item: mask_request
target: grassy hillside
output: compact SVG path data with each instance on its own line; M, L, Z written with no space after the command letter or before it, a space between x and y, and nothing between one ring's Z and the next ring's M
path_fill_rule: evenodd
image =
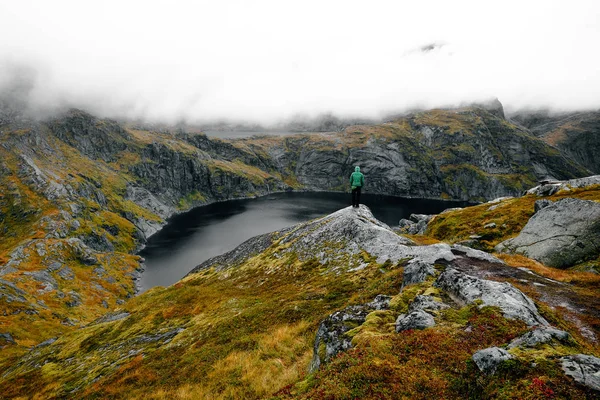
M463 241L470 241L470 245L488 251L493 251L496 245L512 237L517 236L533 214L535 202L541 199L555 201L567 198L575 198L600 202L600 186L596 185L565 191L561 191L551 196L537 196L533 194L515 198L506 199L494 204L487 203L476 206L444 213L435 217L428 226L427 235L433 238L449 243L457 243ZM575 268L594 269L600 273L600 258L599 260L589 261Z
M85 327L63 335L51 344L37 347L9 367L0 381L0 389L5 396L112 398L249 398L315 398L334 399L359 398L544 398L584 398L593 394L571 382L562 372L557 357L573 353L599 354L597 343L579 333L578 328L561 309L548 307L538 296L538 305L543 316L555 326L570 331L574 339L568 343L543 345L530 351L513 350L518 359L506 364L491 378L479 372L471 360L474 351L491 346L502 346L529 330L522 321L506 319L497 307L480 307L480 301L466 306L455 302L443 291L432 285L434 278L400 289L407 259L378 261L377 257L362 250L353 254L346 251L347 243L336 238L325 240L318 246L302 247L301 242L312 243L312 235L336 221L325 219L253 240L250 246L243 247L244 257L216 258L171 287L152 289ZM328 315L347 306L367 303L380 293L392 296L389 309L370 312L363 324L356 325L346 334L352 339L353 349L338 356L314 373L308 373L315 335L320 322ZM417 294L431 295L455 306L435 313L435 328L394 333L394 322L398 314L405 313ZM579 273L590 295L598 296L597 275ZM519 284L517 277L498 275L497 279ZM600 305L588 305L590 312L599 313ZM436 276L447 266L439 262ZM569 280L572 273L564 272L563 280ZM510 263L518 267L520 259ZM538 270L543 278L547 271Z
M506 343L525 328L505 320L496 309L462 306L436 316L440 329L433 333L411 332L401 337L393 333L394 317L405 311L415 295L425 293L443 296L427 282L398 293L406 260L386 261L366 251L351 254L330 237L320 238L309 256L290 250L290 232L275 233L268 245L236 265L211 267L191 275L169 288L155 288L135 298L141 263L135 253L171 214L210 202L286 190L346 190L346 172L359 163L367 174L369 192L456 199L480 199L519 192L547 172L561 177L584 176L586 171L525 131L484 110L470 108L461 110L433 110L375 126L351 126L341 132L283 137L261 137L234 141L212 140L201 134L147 130L95 118L77 109L55 120L3 125L0 135L0 358L0 392L7 397L58 397L121 398L125 392L132 398L199 398L212 396L253 398L303 396L308 398L389 397L391 379L413 369L425 374L403 388L405 396L436 395L459 398L467 393L479 396L504 390L501 382L482 383L473 373L467 355L478 346ZM437 217L427 237L413 237L417 243L456 242L480 232L489 221L497 222L497 229L480 239L480 247L489 249L501 239L516 234L530 213L533 200L525 196L491 211L484 205ZM324 317L347 306L370 302L378 293L394 296L390 310L374 312L366 323L352 332L356 349L314 374L307 374L315 333ZM523 394L534 377L562 394L579 393L558 371L555 363L506 375L507 387ZM505 257L509 265L529 267L556 280L579 284L581 300L595 296L595 277L582 272L555 272L523 258ZM567 311L547 309L544 316L573 333L578 342L553 354L596 353L596 345L577 333L578 325ZM426 369L422 358L436 350L453 362ZM418 347L434 338L462 352ZM479 320L485 335L473 338L461 334L475 322ZM597 188L572 192L580 198L597 199ZM368 381L373 393L348 388L362 386ZM580 324L598 329L594 317L584 321ZM357 367L347 374L341 370L350 363Z

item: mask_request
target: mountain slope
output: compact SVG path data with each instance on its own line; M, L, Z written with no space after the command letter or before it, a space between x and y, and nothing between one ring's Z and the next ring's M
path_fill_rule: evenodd
M2 351L5 356L0 363L10 362L12 353L19 354L29 347L89 322L133 296L136 291L136 281L143 266L139 257L133 254L144 244L147 237L157 231L169 216L198 204L235 197L262 194L288 186L268 183L276 179L258 169L238 163L218 162L192 145L168 135L146 132L131 132L108 120L100 120L80 111L72 111L65 117L44 123L17 121L2 126L0 153L0 277L0 304L2 308L0 319L0 333L11 336L11 345Z
M589 175L589 171L563 157L557 150L537 139L527 131L482 108L474 107L456 110L430 110L377 126L351 126L342 132L292 136L280 138L268 137L230 141L238 149L269 157L276 162L277 169L284 175L291 175L302 186L312 190L342 190L346 184L346 172L354 165L360 165L367 178L367 189L372 192L412 197L429 197L468 200L490 199L507 195L517 195L541 179L565 179Z
M210 202L242 197L251 197L284 190L346 190L347 174L354 164L360 164L366 173L368 192L407 196L478 200L518 193L541 177L567 178L586 175L586 171L526 131L505 121L500 113L473 107L457 110L434 110L417 114L381 125L348 127L344 132L227 141L211 139L201 134L168 131L156 132L126 127L114 121L100 119L78 110L41 122L28 119L13 110L0 113L0 288L0 332L3 349L0 366L4 369L34 345L86 325L103 314L120 306L135 295L137 279L143 268L142 260L134 254L170 215Z
M576 385L561 372L559 358L573 353L597 353L597 344L584 337L558 313L538 301L537 306L513 285L530 290L547 279L510 266L482 252L441 244L418 246L373 218L367 207L357 210L349 207L322 218L252 239L233 251L206 262L170 288L155 288L127 302L119 309L78 330L35 348L7 369L0 379L0 388L7 397L36 394L43 397L130 398L169 398L173 397L206 398L298 398L396 397L429 398L433 396L449 398L484 397L510 392L514 398L536 391L532 379L558 396L583 398L592 391ZM488 378L469 360L476 351L489 347L505 345L523 334L549 324L569 330L573 339L531 350L515 348L512 361L500 369L497 378ZM354 349L326 360L319 373L306 374L312 359L324 348L314 345L318 329L329 314L342 310L350 321L353 312L363 313L363 317L342 329ZM435 326L422 330L411 329L397 333L401 317L417 312L415 307L424 307ZM597 316L600 310L588 304L587 312ZM430 301L445 305L434 312Z
M560 150L562 154L595 173L600 173L600 112L586 112L552 115L546 112L529 113L525 112L519 113L511 117L516 121L529 129L538 137Z

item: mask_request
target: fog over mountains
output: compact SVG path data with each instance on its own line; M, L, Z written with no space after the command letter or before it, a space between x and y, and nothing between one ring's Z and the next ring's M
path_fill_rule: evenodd
M312 119L329 112L339 118L377 119L409 109L451 106L498 97L509 110L526 108L568 111L599 108L598 52L593 51L600 39L598 24L600 4L582 0L568 3L507 1L491 10L474 1L428 1L416 3L379 2L366 8L361 2L305 2L287 5L272 1L253 2L229 1L219 5L211 2L179 2L177 7L168 7L158 2L105 2L89 6L70 1L40 2L4 2L0 7L3 18L0 35L11 39L0 42L0 88L3 93L18 80L28 82L27 104L38 115L69 107L81 108L103 117L191 123L226 120L245 121L267 125L282 121Z

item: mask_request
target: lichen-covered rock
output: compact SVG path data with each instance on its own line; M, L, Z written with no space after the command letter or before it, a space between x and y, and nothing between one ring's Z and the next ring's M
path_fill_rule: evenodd
M363 250L376 257L378 262L382 263L389 259L394 263L407 253L408 247L413 242L396 234L385 224L375 219L368 207L361 204L359 208L347 207L322 218L301 224L282 240L282 244L292 241L290 249L298 253L299 257L308 258L317 257L322 264L334 257L347 254L354 255ZM327 240L343 246L342 250L333 255L323 252L323 238Z
M404 267L403 276L403 280L402 287L412 284L419 283L425 281L427 277L435 275L435 270L433 265L420 260L421 259L413 259Z
M528 194L534 194L538 196L547 196L555 193L561 190L567 190L579 188L587 187L600 184L600 175L593 175L595 176L590 176L563 181L552 182L543 184L532 188L527 191Z
M499 366L506 361L515 358L505 350L497 347L485 348L487 349L480 350L475 353L472 358L479 370L488 375L493 375L496 371Z
M518 319L530 326L541 325L546 326L550 324L540 315L533 301L519 290L507 282L499 282L481 279L468 275L451 268L447 268L437 279L434 285L444 290L456 300L461 303L472 303L476 300L481 300L483 305L500 307L505 317L509 318Z
M81 305L82 303L81 297L78 293L73 291L69 291L67 294L67 299L65 303L68 307L76 307Z
M72 269L67 266L65 266L57 272L57 275L63 279L66 280L73 280L75 277L75 275Z
M27 296L26 292L19 288L11 282L0 279L0 299L8 303L16 302L19 303L23 303L27 302L26 296Z
M75 238L67 238L67 243L71 246L73 251L79 260L85 264L90 266L95 265L99 263L97 258L95 252L86 245L81 239Z
M554 340L564 343L568 343L572 338L569 333L549 326L540 326L513 340L511 342L508 346L509 349L517 347L526 348L533 348L538 345L552 342Z
M412 241L397 234L387 225L377 220L366 205L362 205L358 208L348 207L316 220L297 225L281 233L283 237L278 244L287 246L283 252L293 252L301 259L306 260L315 258L323 264L328 263L341 265L345 263L350 268L361 268L359 256L363 251L376 258L377 263L383 263L388 260L395 263L402 259L415 258L427 263L432 264L438 260L445 260L449 261L455 258L447 244L436 244L428 246L415 246ZM330 243L334 243L335 251L329 246L324 246L324 237ZM348 260L354 257L354 261L349 265Z
M381 295L377 295L373 301L369 303L367 303L367 307L368 307L375 310L382 310L389 309L390 302L392 298L392 296L383 295L379 294Z
M40 283L43 287L37 290L40 293L45 293L59 289L56 280L46 271L35 271L33 272L25 272L24 275L30 276L36 281Z
M348 307L343 310L335 312L320 323L316 336L314 344L314 354L309 369L310 372L317 370L322 363L327 362L334 356L340 352L348 349L352 347L351 340L345 333L354 328L362 324L371 310L365 306L357 305Z
M600 254L600 206L599 202L569 198L565 198L543 208L533 215L517 237L505 241L496 246L496 251L519 253L553 267L565 268L588 259L595 258Z
M534 204L534 213L536 213L542 209L546 207L551 205L554 202L552 201L547 199L543 199L541 200L537 200Z
M409 313L410 314L401 314L397 319L395 324L395 328L396 332L401 332L407 330L416 329L420 330L424 329L429 328L435 325L435 321L432 315L421 310L417 310Z
M429 222L435 215L417 214L411 214L409 219L401 219L399 222L399 228L401 232L408 234L416 235L420 235L425 234Z
M0 348L2 348L4 346L12 344L15 344L15 342L11 334L7 332L3 333L0 333Z
M437 311L449 308L449 305L439 301L436 301L433 296L427 295L417 295L413 301L410 305L408 309L409 313L417 311Z
M566 356L561 359L562 364L562 368L566 375L570 376L577 382L596 391L600 391L600 358L582 354L575 354L577 355Z

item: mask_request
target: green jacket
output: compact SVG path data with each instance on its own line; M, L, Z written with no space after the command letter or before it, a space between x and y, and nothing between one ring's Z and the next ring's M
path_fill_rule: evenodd
M360 167L356 166L355 168L355 172L352 173L350 177L350 186L353 187L362 187L364 184L364 176L360 171Z

